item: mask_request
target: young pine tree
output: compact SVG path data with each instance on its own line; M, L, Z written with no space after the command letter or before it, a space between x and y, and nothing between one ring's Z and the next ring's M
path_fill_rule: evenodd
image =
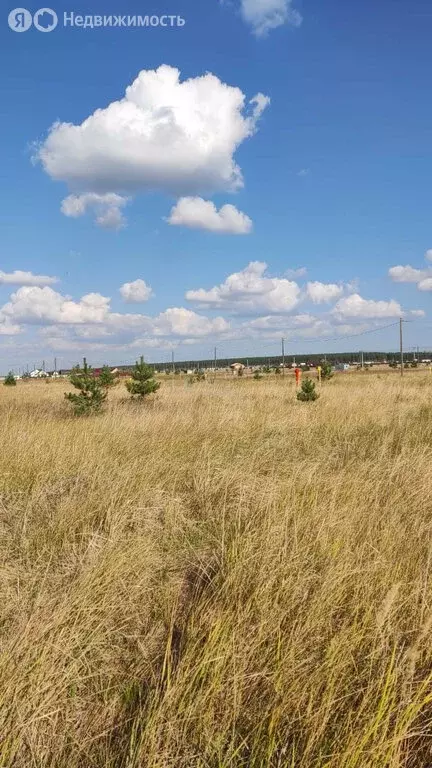
M126 381L126 387L129 393L133 396L138 396L139 398L143 398L147 395L155 392L159 389L160 385L153 377L154 372L152 368L144 362L143 356L141 356L140 361L137 361L131 375L133 379Z
M5 377L4 382L3 382L5 386L16 386L16 380L12 372L9 372L7 376Z
M84 359L83 369L78 366L74 368L69 378L71 384L80 392L76 393L65 393L65 397L72 405L76 415L88 415L96 412L100 410L107 396L107 390L100 382L99 377L95 377L91 368Z
M108 389L114 386L118 382L115 376L107 365L104 365L102 368L98 378L99 382L103 387Z
M319 396L315 389L315 384L310 378L305 378L301 385L301 390L297 394L297 399L304 402L307 401L313 401L317 400Z
M331 364L325 361L321 361L321 379L324 380L328 380L332 378L333 377L333 373Z

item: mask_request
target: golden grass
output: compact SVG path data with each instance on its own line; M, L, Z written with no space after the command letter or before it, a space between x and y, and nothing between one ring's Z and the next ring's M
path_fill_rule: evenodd
M107 411L95 418L73 419L63 398L64 382L21 384L15 388L0 387L0 768L227 768L233 766L280 768L416 768L432 765L432 376L414 371L401 380L392 374L339 376L323 386L319 402L297 403L291 379L237 380L193 385L165 378L157 397L139 406L130 403L122 386L113 391Z

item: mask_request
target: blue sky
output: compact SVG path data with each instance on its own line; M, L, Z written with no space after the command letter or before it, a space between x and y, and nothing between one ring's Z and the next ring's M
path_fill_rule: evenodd
M288 352L355 349L396 349L396 327L353 339L344 338L406 319L406 346L431 347L432 238L430 181L432 168L430 145L432 108L429 96L432 14L427 0L343 3L339 0L238 0L139 4L110 2L55 5L59 26L47 34L33 28L18 34L7 26L8 6L0 29L3 111L1 123L2 247L0 262L0 370L57 357L61 366L71 365L85 354L93 363L130 361L143 352L148 360L185 359L210 357L215 343L221 356L278 352L283 335ZM84 15L179 15L187 21L181 28L63 28L63 11ZM132 99L124 100L125 90L140 76Z

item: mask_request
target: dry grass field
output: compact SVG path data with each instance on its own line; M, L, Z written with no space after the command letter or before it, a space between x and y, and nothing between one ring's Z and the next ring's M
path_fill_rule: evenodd
M317 403L296 402L292 379L236 380L193 385L164 376L159 394L142 405L131 403L123 386L116 387L102 416L75 419L63 398L66 382L32 382L0 390L0 768L283 768L427 768L432 762L432 375L415 370L401 379L391 373L340 375L324 385Z

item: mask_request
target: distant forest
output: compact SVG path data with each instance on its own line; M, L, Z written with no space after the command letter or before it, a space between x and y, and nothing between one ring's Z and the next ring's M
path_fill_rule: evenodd
M361 352L328 353L285 355L285 366L302 363L316 365L325 360L334 365L342 363L355 364L361 362ZM247 366L265 366L276 367L282 365L282 355L272 356L238 357L217 359L216 364L217 368L228 368L232 363L239 362ZM203 360L184 360L172 362L165 362L147 363L157 371L173 370L173 365L176 370L196 369L201 368L214 368L214 359L205 359ZM363 351L363 361L379 363L385 362L400 361L399 352L387 352ZM425 351L412 352L408 351L403 355L406 361L427 359L431 359L431 352ZM118 370L127 371L133 367L132 363L128 365L117 365ZM64 369L61 373L68 373Z

